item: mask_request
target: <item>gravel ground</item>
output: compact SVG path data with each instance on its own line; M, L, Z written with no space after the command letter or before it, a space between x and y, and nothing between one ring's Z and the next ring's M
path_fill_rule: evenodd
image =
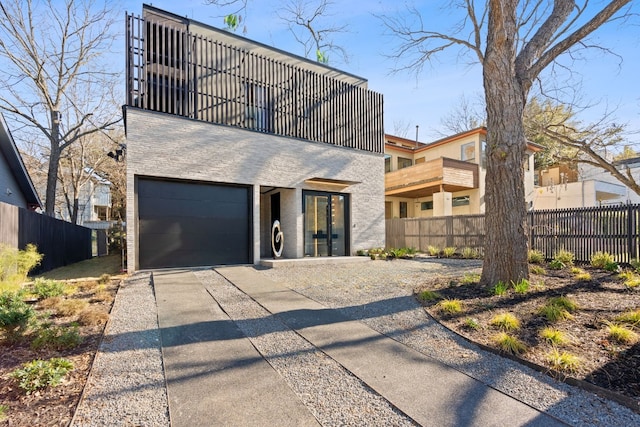
M640 415L615 403L559 382L515 362L481 350L434 322L412 296L413 289L427 277L456 275L479 268L478 261L424 259L420 261L397 260L390 262L379 261L357 264L281 267L260 272L327 307L339 309L348 316L363 321L372 328L518 399L575 426L623 426L640 425ZM138 274L127 280L118 293L107 330L82 400L72 425L85 426L117 425L160 426L169 425L166 391L163 373L154 296L148 275ZM276 319L214 271L197 271L196 275L215 299L296 393L323 425L413 425L412 421L334 361Z
M162 362L155 298L148 274L136 274L127 279L121 286L116 297L108 324L81 401L71 426L169 426L168 404Z

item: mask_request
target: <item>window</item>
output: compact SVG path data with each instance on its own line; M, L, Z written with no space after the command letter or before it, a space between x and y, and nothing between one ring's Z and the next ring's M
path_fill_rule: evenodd
M475 144L475 142L468 143L461 146L461 160L464 161L474 161L475 159Z
M412 166L413 163L411 159L406 158L398 157L397 161L398 165L398 170L404 168Z
M387 173L391 171L391 156L387 154L386 153L384 157L385 163L385 173Z
M486 169L486 141L481 141L480 144L481 149L480 158L480 164L481 168Z
M433 201L428 201L424 202L421 202L421 210L423 211L428 210L432 210L433 208Z
M407 218L408 209L408 205L407 202L399 202L400 214L400 218Z
M470 196L466 196L453 197L452 200L452 205L453 207L460 206L465 206L470 204Z
M425 157L420 157L415 160L415 164L417 164L424 163L425 161Z

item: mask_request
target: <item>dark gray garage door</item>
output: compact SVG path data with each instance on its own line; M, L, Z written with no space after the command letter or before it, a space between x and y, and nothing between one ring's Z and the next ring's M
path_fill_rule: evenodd
M139 268L183 267L226 264L242 264L251 262L250 242L250 197L248 187L242 187L188 182L166 181L139 178L138 183L139 251Z

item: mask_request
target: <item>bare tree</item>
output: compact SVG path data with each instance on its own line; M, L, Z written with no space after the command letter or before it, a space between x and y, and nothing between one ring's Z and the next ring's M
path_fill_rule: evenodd
M473 0L460 0L449 3L450 8L461 8L463 16L458 25L447 33L439 32L425 28L421 15L416 9L409 10L418 23L411 23L399 18L382 17L383 23L401 41L394 57L407 61L399 68L420 71L423 65L441 52L455 47L471 54L482 67L487 116L487 170L485 186L486 221L485 254L481 281L483 285L520 280L529 276L527 258L528 240L526 222L523 161L526 155L526 139L523 118L525 106L532 86L539 81L540 74L564 54L589 46L586 38L605 23L629 15L622 10L631 0L612 0L598 8L584 1L563 0L547 1L487 0L479 5Z
M317 61L323 63L329 63L329 53L337 53L344 62L348 64L348 56L346 50L334 42L332 36L338 33L347 32L347 25L323 24L328 20L333 21L333 15L329 9L335 4L330 0L309 1L305 0L289 0L278 15L288 26L296 41L304 47L304 56L308 58L314 54Z
M45 201L47 215L53 215L55 210L57 181L60 159L66 149L88 135L104 131L120 121L119 109L114 108L115 88L118 81L117 74L108 71L108 66L101 59L109 50L115 36L109 30L114 21L113 15L106 2L102 6L91 0L84 1L68 0L61 2L24 0L0 1L0 109L6 111L17 124L17 139L33 140L37 134L46 138L48 145L46 152L41 153L46 157L48 168Z
M437 132L443 137L471 130L485 125L486 121L484 111L484 101L482 105L472 104L463 94L454 108L447 114L440 119L440 123L445 132Z

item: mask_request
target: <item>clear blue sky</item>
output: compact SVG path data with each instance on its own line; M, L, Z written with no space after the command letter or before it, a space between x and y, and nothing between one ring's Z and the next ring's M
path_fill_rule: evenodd
M350 57L349 63L337 62L335 55L330 56L330 65L368 79L370 89L383 94L385 105L385 131L393 133L395 123L402 122L409 125L408 138L415 138L415 126L419 125L421 140L426 142L438 138L441 117L452 111L462 95L471 100L482 92L481 68L477 65L469 65L469 58L458 59L454 51L441 55L417 77L407 73L389 74L395 63L385 56L393 51L395 40L385 36L382 22L374 15L393 14L405 10L402 2L374 0L334 0L334 24L348 24L348 33L336 36L335 41L347 50ZM595 35L597 41L611 48L624 59L621 66L617 57L592 51L588 60L571 66L582 78L582 102L594 105L580 116L587 121L596 119L607 109L617 108L615 115L620 122L628 122L633 129L640 130L640 29L637 21L622 27L616 24L600 29ZM278 9L285 2L276 0L249 0L246 19L243 23L248 29L244 36L300 55L304 53L300 44L296 42L284 23L277 16ZM203 0L154 0L153 6L215 26L224 27L222 16L231 11L204 4ZM437 6L449 2L426 0L413 2L423 14L424 26L444 31L461 18L460 12L441 9ZM123 10L139 14L142 8L142 1L121 0ZM640 136L634 135L628 142L640 144Z

